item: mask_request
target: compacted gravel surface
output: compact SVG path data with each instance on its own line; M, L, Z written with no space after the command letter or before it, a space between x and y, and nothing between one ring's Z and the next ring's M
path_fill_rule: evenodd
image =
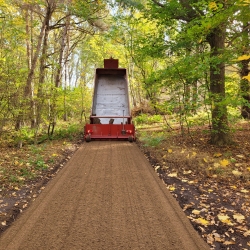
M209 250L208 246L193 228L176 201L168 191L136 144L122 141L94 141L82 145L65 166L48 184L40 195L22 215L0 236L0 250L50 250L89 250L103 249L114 250L124 249L143 250L157 249L172 250Z

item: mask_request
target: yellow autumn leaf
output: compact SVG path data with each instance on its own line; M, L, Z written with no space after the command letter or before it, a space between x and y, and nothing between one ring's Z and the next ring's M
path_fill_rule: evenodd
M225 167L231 163L227 160L225 159L224 159L219 162L221 166Z
M221 214L218 214L218 219L222 222L228 225L233 225L233 224L230 220L229 216Z
M244 193L248 193L249 191L245 189L242 189L241 192Z
M208 160L205 158L203 158L203 161L207 163L208 163Z
M248 75L243 77L242 78L242 79L246 79L246 80L250 81L250 75Z
M250 171L250 167L247 167L247 170Z
M167 188L171 191L174 191L175 189L175 187L173 186L171 186Z
M242 172L241 172L237 170L234 170L232 171L233 175L240 177L238 176L242 176Z
M192 156L194 157L198 154L196 152L192 152Z
M177 172L173 172L173 173L168 174L169 177L177 177Z
M194 221L197 223L205 226L209 225L209 221L206 220L202 218L199 218Z
M193 214L198 215L200 214L200 211L195 209L192 211Z
M246 60L250 59L250 55L243 55L239 57L235 60L239 61Z
M217 10L218 8L216 2L210 2L208 5L209 9L212 10Z
M221 167L220 166L220 164L219 163L215 163L213 164L215 168Z
M185 171L184 169L183 174L186 175L193 173L192 172L192 170L189 170Z
M241 223L245 218L245 216L239 213L238 214L234 214L233 217L238 223Z
M172 153L174 151L172 149L168 149L168 153Z
M219 157L223 155L220 153L216 153L212 156L217 157Z

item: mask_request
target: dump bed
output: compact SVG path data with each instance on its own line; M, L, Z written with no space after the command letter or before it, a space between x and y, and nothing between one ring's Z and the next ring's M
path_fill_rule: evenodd
M90 123L85 125L85 137L86 141L93 139L128 139L132 142L135 138L134 126L132 123L129 101L129 96L127 76L126 69L122 68L118 68L118 60L114 59L104 59L104 68L97 68L95 75L94 90Z

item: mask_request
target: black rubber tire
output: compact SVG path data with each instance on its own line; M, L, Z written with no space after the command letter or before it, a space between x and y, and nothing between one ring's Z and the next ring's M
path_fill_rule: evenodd
M90 134L89 136L88 134L85 138L86 142L90 142L91 140Z
M132 143L133 142L133 138L134 137L130 136L128 137L128 141Z

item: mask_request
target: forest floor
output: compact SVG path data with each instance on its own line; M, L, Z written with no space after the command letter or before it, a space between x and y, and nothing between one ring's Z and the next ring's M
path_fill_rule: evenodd
M180 135L180 130L166 131L153 129L140 129L138 133L138 144L159 176L164 182L169 190L179 203L194 227L209 245L216 250L223 249L236 250L250 249L250 124L246 122L238 124L232 135L235 144L227 147L216 147L208 143L209 134L201 127L193 128L187 135ZM47 142L38 146L24 146L21 150L4 144L0 146L0 234L12 223L21 212L29 206L30 202L36 198L49 180L62 168L82 142L78 137L76 141L56 140Z

